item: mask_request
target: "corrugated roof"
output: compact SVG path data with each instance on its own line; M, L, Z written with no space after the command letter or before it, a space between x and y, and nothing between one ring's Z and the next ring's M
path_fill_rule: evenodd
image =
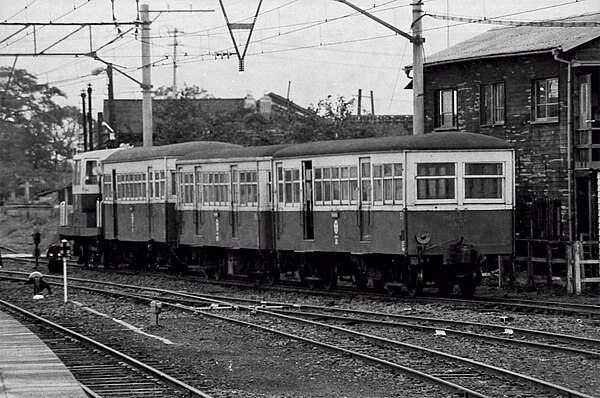
M146 147L137 147L121 150L113 154L106 159L104 163L122 163L167 158L178 158L193 152L204 151L209 153L213 151L220 150L226 148L241 148L241 146L228 143L212 141L196 141L192 142L180 143L160 146Z
M421 135L377 137L361 139L320 141L287 146L274 154L274 158L284 158L288 157L328 155L332 154L386 152L400 150L419 150L488 149L510 149L512 145L503 140L481 134L462 132L437 132Z
M425 66L443 63L516 54L547 52L559 47L564 51L568 51L595 39L600 37L600 27L553 27L519 26L492 29L484 33L445 49L426 58ZM558 19L555 21L566 21L573 22L577 21L586 22L592 21L600 22L600 13L594 13Z

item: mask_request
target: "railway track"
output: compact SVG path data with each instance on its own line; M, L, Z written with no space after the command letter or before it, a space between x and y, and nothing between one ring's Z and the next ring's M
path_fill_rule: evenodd
M153 367L64 326L59 325L5 301L0 299L0 305L2 309L9 312L23 324L35 333L53 351L72 373L90 397L193 397L210 398L211 396Z
M403 373L468 396L487 396L483 393L477 393L475 386L487 386L481 391L503 391L507 394L529 388L534 397L546 393L571 396L588 396L581 392L527 375L436 349L401 342L413 338L415 332L421 333L424 339L431 339L432 335L451 336L462 340L446 340L447 344L464 344L460 341L483 341L494 347L508 347L512 351L533 350L528 354L533 357L558 355L582 356L594 360L600 359L600 341L596 339L490 324L384 313L310 305L269 302L227 296L191 294L153 288L77 279L77 282L107 286L111 288L110 294L146 301L159 300L166 306L228 321L276 334L324 349ZM436 358L436 373L427 373L428 365L420 357ZM108 294L102 289L81 286L77 287L96 293ZM397 363L388 358L408 358L408 363ZM339 334L344 336L344 343L337 344ZM257 313L268 320L257 322ZM285 323L302 324L300 328ZM393 335L399 335L398 340L389 339ZM365 346L364 341L370 341L373 346ZM381 351L380 346L386 346L389 351ZM239 309L247 311L227 311L232 309ZM334 346L329 341L337 341ZM373 352L381 353L374 357Z
M363 290L342 286L333 291L311 289L294 283L278 285L257 285L254 281L242 279L213 280L203 277L183 276L187 279L194 282L227 287L236 287L242 289L259 289L286 293L291 292L304 293L308 292L312 295L337 298L346 297L350 294L361 297L370 298L376 298L383 301L408 304L415 303L439 303L450 306L470 308L475 307L486 309L515 311L513 312L574 315L581 317L600 318L600 305L596 305L550 301L544 301L483 297L475 297L471 299L463 299L452 297L438 297L430 293L419 297L411 297L399 295L393 296L371 290ZM31 258L16 257L6 259L21 263L34 263ZM101 269L97 272L124 273L139 274L134 272ZM175 276L165 273L157 273L162 278L174 278L181 279L182 276ZM73 261L68 261L70 266L80 269L82 266Z

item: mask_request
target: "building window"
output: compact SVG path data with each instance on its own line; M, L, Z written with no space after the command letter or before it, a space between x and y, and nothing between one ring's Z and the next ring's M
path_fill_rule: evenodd
M503 199L503 183L504 179L503 170L503 163L465 163L465 199Z
M534 81L534 93L533 116L534 121L549 122L558 121L559 109L559 93L558 78L550 78L541 80Z
M436 92L436 112L435 127L444 129L449 128L457 128L457 93L456 89L444 89Z
M446 199L455 199L455 185L456 175L454 163L422 163L417 165L417 200Z
M505 87L504 83L497 83L493 84L481 85L481 125L503 125L505 122Z

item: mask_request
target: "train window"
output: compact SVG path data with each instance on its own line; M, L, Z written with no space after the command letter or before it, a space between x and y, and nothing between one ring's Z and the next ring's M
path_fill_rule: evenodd
M278 203L284 203L284 185L283 180L284 182L283 173L283 167L279 165L277 167L277 175Z
M75 186L80 185L81 179L81 161L79 160L75 160L73 176L73 185Z
M257 203L257 175L256 171L239 171L240 179L240 205L245 206L255 206Z
M196 199L196 204L198 204L202 203L202 178L203 178L201 170L197 169L195 173L196 180L195 178L196 183L195 187Z
M98 162L94 160L91 160L86 162L85 173L85 184L87 185L91 185L98 184Z
M502 163L465 163L465 199L503 199L503 183L504 179Z
M180 174L180 200L182 204L191 205L194 201L193 194L194 180L194 176L193 172L185 172Z
M387 163L385 164L381 164L373 165L373 197L374 201L386 204L401 203L403 199L402 194L402 173L403 171L402 164L398 163Z
M422 163L417 165L417 199L421 200L436 199L456 199L455 188L456 173L454 163Z
M102 186L103 190L103 200L108 201L112 198L112 175L109 173L103 175L103 182Z
M267 171L267 182L266 186L268 198L267 196L267 202L271 205L273 200L272 195L272 176L271 171Z
M372 195L371 186L371 166L370 159L366 158L362 158L364 159L360 159L360 166L361 188L361 202L366 204L371 202L371 193Z

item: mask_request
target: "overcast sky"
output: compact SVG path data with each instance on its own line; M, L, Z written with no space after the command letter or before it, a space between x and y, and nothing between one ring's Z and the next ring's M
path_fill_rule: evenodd
M412 62L412 49L408 40L334 0L263 0L245 59L245 72L239 72L237 56L215 59L215 53L235 51L218 0L139 0L139 4L148 4L151 10L204 10L208 12L151 12L151 43L153 88L173 84L173 31L178 30L177 85L196 85L219 98L241 98L250 93L257 99L268 92L274 92L290 99L303 107L315 103L329 95L354 98L360 88L366 97L373 91L376 114L412 114L412 92L403 88L410 82L401 68ZM5 0L0 0L0 20L7 22L109 22L133 22L137 16L135 0ZM531 21L600 11L600 0L424 0L424 12L454 16ZM105 74L93 76L91 71L104 65L88 57L22 56L16 60L16 68L24 69L37 76L39 81L58 87L67 94L69 104L81 106L80 92L91 82L93 90L93 114L101 110L101 101L107 97L107 79ZM5 39L22 27L0 26L0 54L27 53L49 49L45 52L89 52L90 36L87 28L61 41L74 28L54 27L37 28L35 42L32 28ZM134 31L104 48L118 34L115 26L92 28L91 46L93 50L103 47L98 53L101 58L117 65L129 75L141 81L141 34ZM425 57L489 29L491 25L450 22L424 17ZM410 34L411 0L348 0ZM230 22L251 22L259 0L222 0ZM142 98L139 85L116 72L115 77L115 98ZM1 66L13 66L15 57L1 56ZM370 98L363 98L363 107L370 112ZM131 27L123 25L120 31L126 31ZM240 45L242 51L245 42L242 38Z

